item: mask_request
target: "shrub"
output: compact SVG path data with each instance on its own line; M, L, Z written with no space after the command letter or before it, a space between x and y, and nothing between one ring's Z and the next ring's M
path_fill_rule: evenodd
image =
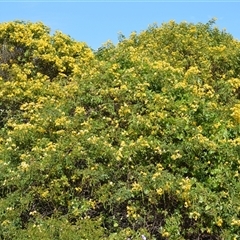
M60 32L50 35L49 28L40 23L12 22L0 24L0 95L1 101L0 121L1 125L0 138L0 197L0 239L12 239L207 239L236 239L239 234L240 203L239 198L239 158L240 154L239 101L240 73L239 64L240 44L231 35L214 27L214 20L204 24L178 23L171 21L160 26L154 25L139 34L133 32L129 38L122 38L116 46L108 42L94 53L86 44L77 42Z

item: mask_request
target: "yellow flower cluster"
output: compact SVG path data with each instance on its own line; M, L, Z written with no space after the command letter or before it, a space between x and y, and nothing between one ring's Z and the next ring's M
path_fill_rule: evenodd
M240 123L240 104L235 104L235 105L232 109L231 107L232 112L231 116L235 119L238 124Z
M239 226L240 228L240 220L238 219L232 219L231 224L233 226Z
M171 159L175 160L181 158L182 158L182 156L179 152L179 150L175 150L175 153L171 155Z
M132 185L132 191L136 191L137 192L142 191L142 186L138 183L134 182Z
M240 87L240 79L238 78L232 78L228 80L228 83L233 87L234 91L238 90Z
M127 206L127 217L131 218L135 220L137 220L140 216L137 212L137 208L133 206Z

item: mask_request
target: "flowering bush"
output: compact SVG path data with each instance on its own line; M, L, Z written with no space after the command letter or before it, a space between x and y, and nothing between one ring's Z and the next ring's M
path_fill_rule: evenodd
M160 26L154 25L139 34L132 33L128 39L122 37L116 46L109 42L94 52L86 44L77 42L59 31L50 36L50 29L41 23L12 22L0 24L0 160L0 238L5 240L22 239L237 239L239 235L240 217L239 182L240 160L240 43L229 34L216 28L212 20L205 24L177 23L171 21Z

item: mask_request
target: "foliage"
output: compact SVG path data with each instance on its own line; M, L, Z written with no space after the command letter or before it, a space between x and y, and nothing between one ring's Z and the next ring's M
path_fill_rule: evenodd
M213 19L205 24L178 23L171 21L160 26L153 25L139 34L133 32L129 38L122 38L116 46L109 42L94 52L85 44L77 42L59 31L50 36L50 29L41 23L19 22L19 21L0 24L0 160L0 238L4 240L25 239L207 239L236 239L240 234L240 186L239 182L240 160L240 43L229 34L216 28Z

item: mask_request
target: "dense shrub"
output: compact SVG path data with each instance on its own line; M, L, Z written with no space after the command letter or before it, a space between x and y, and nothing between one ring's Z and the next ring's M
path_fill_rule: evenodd
M160 26L154 25L139 34L133 32L129 38L122 37L116 46L109 42L94 52L86 44L78 42L60 32L50 35L50 30L41 23L11 22L0 24L0 181L0 238L4 240L23 239L205 239L238 239L240 223L240 186L239 181L240 159L240 43L229 34L216 28L212 20L205 24L178 23L171 21Z

